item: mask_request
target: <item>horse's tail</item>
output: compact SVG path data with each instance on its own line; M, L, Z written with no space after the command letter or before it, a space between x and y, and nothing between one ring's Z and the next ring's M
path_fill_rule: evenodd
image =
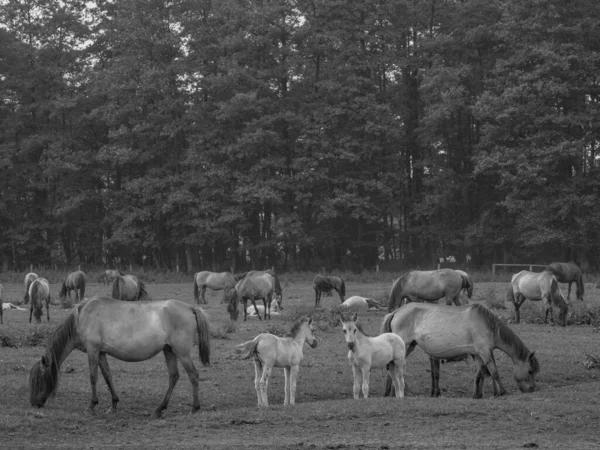
M467 289L467 294L468 298L471 298L473 293L473 288L474 286L471 278L468 274L464 273L466 274L461 274L462 280L462 289Z
M395 314L395 312L393 312L386 315L383 320L380 329L380 334L383 333L392 332L391 327L391 322Z
M195 303L198 304L200 299L199 298L199 289L197 281L195 275L194 278L193 284L194 284L193 292Z
M114 300L115 299L121 300L121 284L123 283L123 279L119 276L114 280L112 290L111 296Z
M340 291L340 293L344 299L346 293L345 288L345 284L344 280L340 278L341 282Z
M86 277L84 274L81 278L81 284L79 288L80 290L80 300L83 300L84 296L85 298L86 281L87 283Z
M584 292L584 285L583 278L581 273L580 272L576 278L577 290L576 295L578 299L583 300Z
M397 308L401 306L403 298L403 290L404 280L407 275L406 274L396 280L393 285L390 293L390 297L388 301L388 312L392 312L396 307L396 303L398 303Z
M506 297L508 302L515 303L515 297L512 282L509 285L509 287L507 293L507 297Z
M138 279L138 288L139 286L137 300L148 300L149 298L148 293L147 291L144 283Z
M201 308L195 307L193 309L196 320L198 337L199 357L203 365L207 365L210 364L210 329L208 319L207 317Z
M71 351L69 343L76 338L77 333L76 326L80 308L76 307L72 311L67 317L64 322L57 327L48 338L47 349L45 355L31 368L29 381L30 389L30 405L39 407L43 406L48 397L54 396L58 386L61 362L66 358L65 350Z
M41 320L43 303L41 297L42 293L41 291L41 287L40 283L34 282L30 288L31 292L30 296L32 304L31 306L33 309L33 315L39 323Z
M236 346L236 352L241 353L240 358L243 359L248 359L251 357L258 357L257 350L257 346L259 343L259 339L255 338L255 339L243 343Z
M28 279L26 283L26 286L24 298L24 304L28 304L30 300L29 289L33 280Z
M561 292L557 279L554 277L552 277L550 289L550 299L553 304L562 308L566 303L564 298Z

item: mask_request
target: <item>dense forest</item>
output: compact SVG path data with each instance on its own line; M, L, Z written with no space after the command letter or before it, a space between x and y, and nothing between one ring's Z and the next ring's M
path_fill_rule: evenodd
M600 269L600 2L596 0L65 0L0 0L0 262L3 271L37 265L137 265L189 271L275 267L280 270L329 268L360 270L382 266L430 268L446 256L477 267L494 262L528 262L576 259L590 270Z

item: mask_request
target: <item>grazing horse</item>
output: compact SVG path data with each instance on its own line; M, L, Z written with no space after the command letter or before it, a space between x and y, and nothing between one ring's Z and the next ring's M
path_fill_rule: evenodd
M94 297L86 302L78 304L49 338L46 353L30 370L30 402L32 406L43 407L48 397L56 392L60 367L72 350L77 349L86 353L88 357L92 395L88 411L92 412L98 403L96 387L99 367L111 393L112 405L108 412L115 413L119 398L113 385L112 376L106 355L128 362L140 362L151 358L162 351L166 360L169 377L169 385L163 400L152 415L157 419L167 406L172 392L179 378L178 359L187 373L192 385L192 414L200 408L198 393L199 375L192 360L192 347L197 333L200 359L205 366L210 362L210 337L208 320L201 308L177 300L125 303L114 299Z
M24 304L28 304L29 300L30 300L29 295L29 288L31 284L35 279L39 278L37 274L36 274L32 272L26 275L24 281L25 291L24 300Z
M345 300L340 306L340 310L347 309L354 312L359 313L367 312L371 308L376 308L380 310L386 309L386 306L375 300L371 298L367 298L360 296L352 296Z
M259 272L253 273L249 272L242 280L238 282L232 294L233 300L230 300L230 304L235 301L236 308L238 302L242 301L244 310L244 321L247 321L247 303L250 299L258 317L261 320L260 314L256 305L256 300L263 300L264 306L264 318L271 318L271 304L273 297L275 286L275 278L266 272ZM281 310L281 305L278 304ZM231 320L236 320L237 317Z
M103 273L102 278L106 284L107 285L108 285L112 282L119 276L123 276L124 274L119 270L114 270L108 269L110 270L105 270L104 275Z
M582 272L578 265L574 262L563 263L559 262L554 262L544 269L551 272L556 278L559 283L568 283L568 290L567 301L570 300L571 287L574 282L576 283L576 298L583 301L584 291L584 285L582 277Z
M388 311L390 312L402 305L405 298L409 302L416 302L420 301L435 302L442 298L446 298L446 304L451 305L453 301L457 306L461 305L459 294L463 289L467 289L467 296L471 299L473 291L473 284L470 277L464 272L446 268L444 269L429 271L412 271L405 274L396 280L393 284L388 305Z
M481 398L483 394L483 384L485 377L491 375L494 382L494 395L504 395L506 392L500 380L493 353L494 348L505 352L512 360L514 365L514 377L521 392L533 392L535 388L535 374L539 372L539 363L533 352L530 352L516 334L501 320L485 307L479 304L457 307L423 303L409 303L384 317L380 331L397 333L407 345L406 358L417 345L430 356L432 381L431 396L440 396L439 377L440 360L460 361L472 356L478 366L474 382L474 391L473 398ZM386 396L391 392L391 383L388 378L386 389Z
M515 312L515 322L520 323L520 308L526 299L537 301L542 300L545 307L545 323L548 323L548 315L553 322L553 311L552 304L560 308L558 321L561 326L566 326L566 318L568 311L568 305L559 287L557 280L550 271L545 271L537 273L524 270L512 276L511 282L507 294L507 300L514 304Z
M405 355L406 351L404 341L397 335L390 332L381 334L375 337L368 336L363 330L360 324L356 322L358 314L354 313L351 319L341 318L342 327L349 350L348 359L352 367L354 380L353 389L354 399L359 399L362 376L362 390L365 400L369 395L369 377L371 369L381 369L386 368L389 376L393 383L396 397L404 397L404 375Z
M295 405L296 382L299 369L299 365L303 358L303 345L305 341L314 349L318 344L313 334L312 323L312 318L303 317L296 322L286 336L281 338L269 333L260 334L253 339L237 346L238 351L242 353L242 359L253 357L255 369L255 387L257 394L259 407L268 406L267 388L273 367L283 367L285 376L284 405Z
M113 284L111 296L114 299L127 301L148 300L148 295L144 283L139 280L135 275L125 275L123 276L118 276L115 280Z
M206 271L202 271L194 274L194 298L197 304L201 303L206 304L207 302L205 296L206 289L209 288L214 291L225 290L225 297L227 297L228 291L235 288L237 281L233 274L229 272L221 272L219 273Z
M50 289L48 281L43 278L37 278L30 284L28 294L31 300L29 322L31 323L33 313L37 323L41 323L43 303L46 305L47 317L48 323L50 319L49 315L50 293Z
M71 291L75 291L75 297L77 302L81 301L85 297L86 278L86 274L82 271L76 271L69 274L63 283L59 294L60 299L64 301L68 295L70 301L71 295Z
M329 277L322 276L320 275L316 275L313 281L313 288L315 291L315 307L320 307L320 303L321 297L323 293L331 293L334 289L338 294L342 303L343 303L345 298L345 282L340 278L335 276Z

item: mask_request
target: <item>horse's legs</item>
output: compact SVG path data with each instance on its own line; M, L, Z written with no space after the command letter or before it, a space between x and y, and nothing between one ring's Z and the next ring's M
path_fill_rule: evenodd
M545 318L544 323L547 324L548 322L548 316L550 316L550 322L554 324L553 311L552 304L547 296L544 296L542 299L543 302L545 307Z
M476 356L474 358L477 364L477 368L476 373L475 372L473 399L479 399L483 397L483 391L485 379L485 366L482 361L480 357ZM495 389L495 383L494 385L494 391Z
M29 323L31 323L33 310L33 300L30 307L30 310Z
M367 399L369 395L369 384L370 366L367 365L363 365L361 369L362 373L362 390L364 398Z
M89 372L92 393L91 400L90 404L88 408L88 412L93 413L95 407L98 403L97 390L98 370L99 360L99 354L95 351L89 351L94 349L88 349L88 356Z
M404 389L405 389L403 373L403 361L399 360L395 360L387 365L388 374L392 379L395 391L395 396L398 398L404 398Z
M294 405L295 403L295 395L296 391L297 379L299 371L299 365L295 365L290 367L290 401L289 405Z
M389 375L386 380L386 385L384 393L384 396L395 396L395 390L393 387L392 379ZM414 350L416 346L416 342L411 342L406 348L405 357L405 361L408 357ZM403 378L404 390L405 394L407 390L407 386L404 381L404 377Z
M196 413L200 409L199 392L199 373L194 365L193 360L190 353L183 355L175 353L176 357L178 358L187 374L190 381L192 385L192 413ZM175 370L177 373L177 361L174 357L174 363ZM176 379L173 385L174 385L177 380Z
M568 292L567 301L570 301L570 295L572 283L575 281L570 281L568 284Z
M166 347L163 350L169 376L169 385L164 397L162 401L153 414L153 418L160 418L163 410L167 408L171 394L179 378L178 365L176 356L170 348ZM197 384L196 387L197 390Z
M430 357L431 377L431 397L439 397L440 395L439 381L440 373L440 360L436 358Z
M320 290L317 288L315 288L315 308L317 308L319 306L320 302Z
M267 391L268 385L268 381L270 377L272 369L272 366L268 366L267 364L264 364L261 378L259 383L260 387L261 395L262 393L263 406L268 406L268 395Z
M358 400L360 396L361 373L359 367L352 364L353 380L354 380L353 385L353 393L354 399Z
M259 312L257 307L255 299L252 297L250 299L253 305L258 318L260 319L258 320L262 320ZM266 312L265 313L266 315ZM266 320L266 317L265 318Z
M520 308L526 299L524 295L520 293L518 293L516 298L513 302L515 310L515 321L516 323L520 323Z
M47 297L46 302L47 318L48 323L50 319L49 313L50 301L50 297Z
M506 391L501 382L493 354L494 353L490 353L490 361L485 365L490 374L494 382L497 383L498 391L494 388L494 396L500 396L505 395L507 391Z
M263 404L263 400L260 382L263 370L263 366L259 358L254 358L255 376L255 388L257 395L258 405L259 409Z
M243 307L244 311L244 321L247 321L247 300L246 298L242 298Z
M284 367L284 405L288 405L289 404L290 392L290 386L291 376L290 371L291 371L290 367Z
M206 297L205 299L205 294L207 287L206 285L203 285L200 292L200 303L202 304L206 304L207 302Z
M117 409L117 405L119 398L114 387L112 380L112 376L105 353L100 353L98 363L99 361L99 366L106 383L110 391L112 399L112 404L111 408L106 413L116 413Z

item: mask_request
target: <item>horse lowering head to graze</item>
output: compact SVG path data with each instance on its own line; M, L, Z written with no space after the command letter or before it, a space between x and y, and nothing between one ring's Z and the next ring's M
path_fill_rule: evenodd
M424 303L409 303L384 317L380 332L392 332L398 334L407 345L406 358L418 346L430 356L432 385L431 396L440 396L439 379L440 360L460 361L470 356L474 359L478 368L474 382L474 398L481 398L483 394L483 384L485 376L492 375L495 396L507 393L502 385L495 362L493 351L499 349L510 357L514 365L514 377L521 392L533 392L535 388L535 376L540 370L539 363L533 352L529 351L518 336L500 319L485 307L479 304L456 307ZM386 395L391 392L391 382L388 378Z
M75 291L75 297L77 302L81 301L85 295L86 281L87 279L85 273L82 271L76 271L69 274L63 282L60 290L59 295L61 301L64 301L67 297L71 298L71 291Z
M463 289L467 289L467 294L469 298L473 295L473 285L470 277L464 272L446 268L432 271L412 271L405 274L396 280L393 284L388 305L388 311L390 312L402 305L405 300L409 302L416 302L420 301L435 302L444 297L448 306L454 302L457 306L461 305L459 294Z
M126 275L122 276L118 276L115 280L113 284L111 297L115 299L127 301L148 300L148 295L144 283L135 276L133 275Z
M36 318L37 323L41 323L43 305L45 304L47 313L47 320L50 321L49 313L50 299L50 287L48 281L43 278L36 278L30 285L28 294L31 301L30 310L29 323L31 323L32 315Z
M119 398L113 385L112 375L108 364L107 355L126 362L146 361L162 351L166 360L169 377L169 385L163 400L152 415L157 418L167 406L172 392L179 378L178 361L184 367L192 385L192 414L200 408L198 392L199 374L193 363L192 352L197 337L199 357L202 364L208 365L210 361L210 336L208 319L200 308L177 300L127 303L109 298L95 297L78 304L48 339L47 349L41 359L31 368L29 381L30 391L30 405L42 408L48 398L56 393L61 365L74 348L87 353L92 394L88 409L92 414L98 402L96 386L99 366L111 393L112 405L108 412L115 413Z
M542 300L545 307L545 323L548 323L549 318L553 323L553 305L559 307L559 312L558 323L562 326L566 326L566 319L568 312L568 304L560 290L557 280L550 271L536 272L522 271L513 275L507 293L507 300L513 303L515 310L515 322L520 323L520 308L526 299L534 301Z
M32 272L26 275L24 281L25 290L24 299L24 304L28 304L30 299L29 296L29 288L31 284L35 279L39 278L37 274L36 274Z
M555 277L559 283L568 283L568 290L567 301L570 300L571 287L573 283L576 283L576 298L583 301L584 291L584 285L581 268L576 263L571 261L566 263L558 262L551 263L545 270L551 272Z
M120 270L116 269L109 269L104 271L104 273L101 278L105 281L106 285L108 285L113 282L118 276L122 276L124 275Z
M320 303L321 299L323 293L331 293L334 289L338 294L341 302L343 303L345 299L345 282L340 278L336 276L328 277L320 275L316 275L313 281L313 288L315 292L315 307L320 307Z

